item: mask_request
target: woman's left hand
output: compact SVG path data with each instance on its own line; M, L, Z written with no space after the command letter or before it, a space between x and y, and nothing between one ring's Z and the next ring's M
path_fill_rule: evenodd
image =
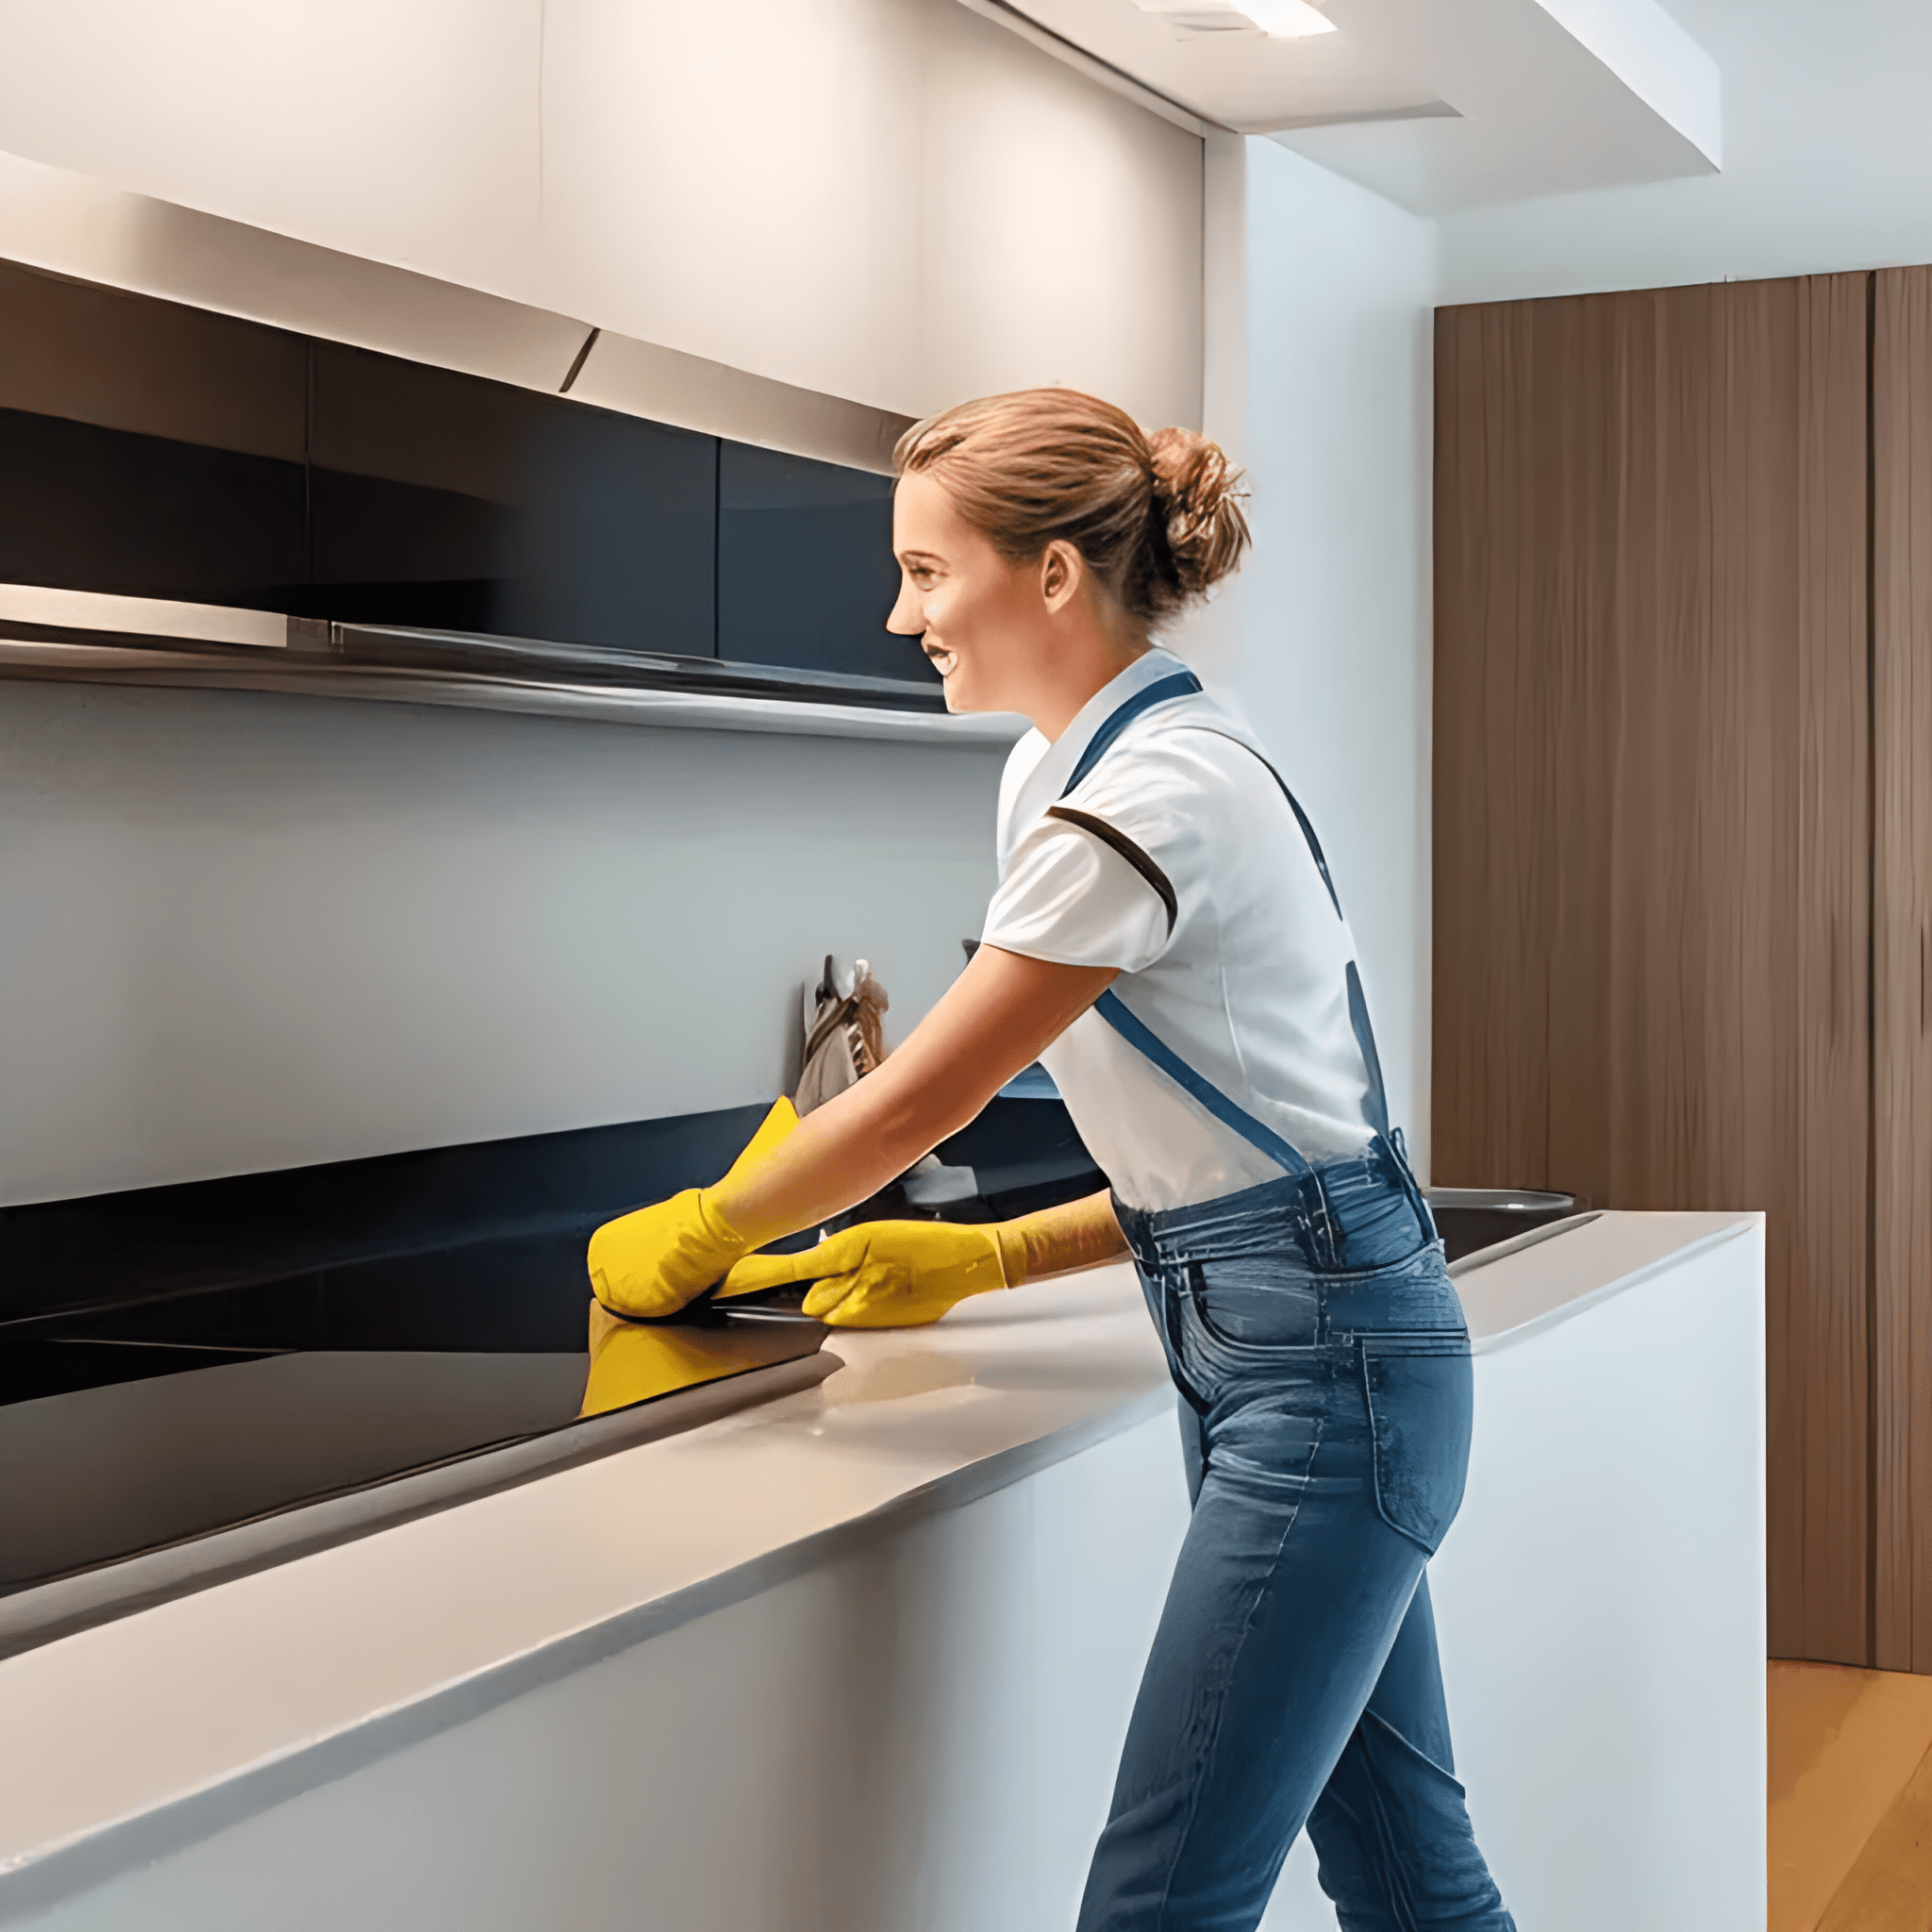
M780 1230L742 1230L729 1205L731 1191L753 1174L797 1130L799 1121L791 1100L780 1098L716 1188L691 1190L604 1224L591 1235L587 1260L593 1294L607 1308L625 1318L649 1320L672 1315L720 1280L738 1258Z
M625 1318L650 1320L673 1314L718 1281L751 1244L717 1210L707 1191L693 1189L601 1225L591 1237L587 1258L592 1292L607 1308Z

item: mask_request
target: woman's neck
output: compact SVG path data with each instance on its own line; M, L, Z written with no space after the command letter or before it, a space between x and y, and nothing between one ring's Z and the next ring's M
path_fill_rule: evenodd
M1154 647L1144 637L1130 642L1115 643L1108 640L1103 648L1067 656L1057 668L1058 675L1044 681L1025 708L1029 720L1050 742L1058 741L1091 698Z

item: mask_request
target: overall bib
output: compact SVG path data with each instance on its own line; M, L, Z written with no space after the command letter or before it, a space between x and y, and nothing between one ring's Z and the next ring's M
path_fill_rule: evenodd
M1460 1506L1471 1440L1472 1381L1467 1327L1425 1204L1392 1129L1358 975L1347 966L1349 1008L1367 1074L1366 1148L1315 1164L1177 1058L1111 989L1095 1005L1101 1018L1210 1112L1281 1166L1282 1178L1213 1201L1154 1213L1114 1203L1176 1385L1192 1514L1132 1717L1108 1818L1095 1853L1077 1925L1083 1932L1249 1932L1260 1920L1290 1846L1306 1824L1343 1932L1514 1932L1473 1835L1454 1767L1424 1568ZM1102 725L1065 789L1077 785L1134 714L1201 686L1189 673L1148 686ZM1282 785L1333 902L1334 889L1311 825Z

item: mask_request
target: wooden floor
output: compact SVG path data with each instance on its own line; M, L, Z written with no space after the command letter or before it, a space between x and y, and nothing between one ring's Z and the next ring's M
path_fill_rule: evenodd
M1803 1663L1772 1662L1769 1680L1769 1805L1770 1884L1769 1932L1932 1932L1932 1677Z

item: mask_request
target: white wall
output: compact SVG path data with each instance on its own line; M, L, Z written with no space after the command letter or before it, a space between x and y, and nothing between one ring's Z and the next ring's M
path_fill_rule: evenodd
M957 973L988 895L997 756L829 741L666 732L277 698L0 686L0 1201L22 1201L704 1108L769 1097L784 1078L795 988L827 949L875 962L902 1035ZM0 149L263 228L486 291L821 392L912 413L998 388L1059 379L1093 387L1157 423L1199 421L1201 142L949 0L759 0L730 9L618 0L92 0L55 8L0 0Z
M193 208L496 293L798 386L917 416L971 394L1061 379L1110 395L1150 423L1199 420L1200 140L1106 90L952 0L751 0L726 8L659 0L0 0L0 148Z
M1248 468L1255 551L1215 608L1174 641L1245 709L1317 827L1356 937L1395 1121L1407 1132L1419 1172L1426 1176L1430 1045L1430 333L1436 273L1436 226L1266 140L1211 137L1208 144L1207 427Z
M1724 171L1708 177L1478 208L1443 220L1441 300L1452 303L1841 271L1932 260L1932 143L1925 137L1925 102L1932 97L1932 10L1917 0L1667 0L1671 13L1718 59L1724 90Z
M956 975L991 889L991 814L1001 754L917 745L647 728L272 695L0 683L0 1204L737 1105L774 1096L795 1050L797 990L827 950L873 958L894 1001L888 1029L899 1035Z

